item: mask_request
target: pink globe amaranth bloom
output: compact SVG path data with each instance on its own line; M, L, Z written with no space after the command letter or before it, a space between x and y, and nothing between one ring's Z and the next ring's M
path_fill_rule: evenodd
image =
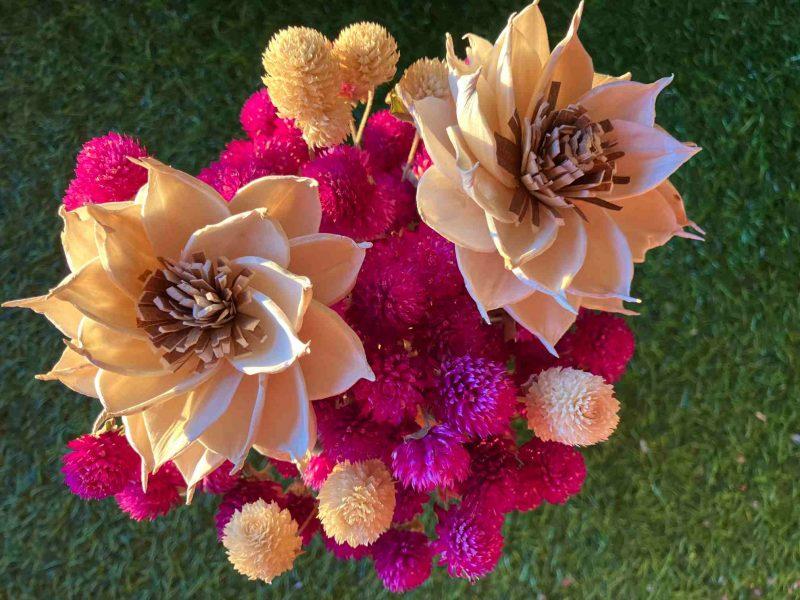
M262 499L267 503L282 500L281 486L272 480L260 480L240 479L237 485L224 495L215 515L215 523L219 540L222 540L224 529L234 512L246 504Z
M66 209L73 209L82 205L131 200L139 189L147 180L147 173L144 168L130 161L128 157L138 158L147 156L147 151L136 138L110 132L106 135L93 138L85 143L76 157L75 178L68 188L63 201Z
M313 456L308 461L305 468L302 473L303 482L308 486L315 491L319 490L337 463L324 452Z
M419 179L433 164L432 160L425 147L424 142L419 144L418 150L414 158L412 170L415 176Z
M559 365L570 366L603 377L607 382L612 384L619 380L625 372L628 363L633 356L635 348L635 340L632 332L623 318L609 313L581 310L572 330L563 336L556 348L560 356Z
M485 437L506 431L509 426L509 419L516 409L516 389L506 372L505 365L486 358L467 355L465 356L446 358L441 364L433 406L434 413L437 418L449 424L454 430L469 436Z
M219 156L219 162L224 163L243 164L251 162L256 158L255 151L255 147L253 141L249 139L234 139L227 144Z
M62 202L67 211L73 210L81 206L95 203L92 198L92 187L91 183L78 178L73 178L68 185L62 200Z
M221 495L230 491L239 483L240 479L239 474L231 475L231 471L234 465L230 461L226 461L213 471L202 480L202 490L207 493Z
M496 513L490 512L482 512L474 505L466 503L455 505L446 510L440 508L436 511L439 519L436 529L437 539L431 543L433 552L440 555L439 565L446 566L450 577L460 577L473 581L490 573L495 567L502 553L504 540L501 531L503 518Z
M518 455L522 463L518 480L523 489L534 485L540 497L552 504L564 504L570 497L579 493L586 476L586 469L583 457L576 448L552 441L543 441L535 437L519 448ZM527 501L523 497L523 505ZM533 504L532 500L526 503Z
M257 160L252 160L245 162L226 162L220 161L213 163L201 171L196 177L213 187L226 201L230 200L240 188L254 180L270 174L268 170L259 164Z
M369 414L373 420L396 425L415 418L419 405L423 403L425 390L428 384L428 379L421 360L402 349L389 349L375 353L369 358L370 365L376 377L375 381L360 380L353 388L352 393L362 410L362 414Z
M365 545L354 547L346 543L338 543L333 538L326 536L323 531L321 535L325 546L328 551L339 560L360 560L370 556L372 547Z
M514 509L516 504L516 474L519 465L514 442L509 438L494 436L469 445L469 454L471 462L470 474L460 487L465 502L474 503L482 512L503 514Z
M371 115L363 134L362 147L370 154L370 161L376 171L389 171L403 166L407 159L415 134L414 124L400 120L393 116L389 110L382 110Z
M414 531L391 529L382 535L375 543L372 550L375 571L386 589L394 593L399 593L411 590L421 585L431 576L433 554L427 536L423 533Z
M253 93L244 103L240 112L239 119L243 129L249 137L254 138L265 135L271 135L276 127L277 113L276 107L272 104L267 88L262 88Z
M148 520L153 520L168 513L171 509L181 504L182 498L180 493L186 486L180 473L173 463L168 462L148 478L146 491L143 490L141 482L138 478L131 481L115 496L118 506L133 519L137 521Z
M409 329L424 322L430 304L425 274L413 260L412 248L406 247L404 234L376 241L367 254L352 293L351 303L348 310L351 320L356 321L359 332L384 344L393 343L408 334Z
M338 398L313 402L317 419L318 435L325 453L337 462L347 460L353 462L375 458L388 461L392 450L399 440L397 429L362 416L357 405L352 403L337 407Z
M107 498L120 492L128 482L137 479L139 475L140 459L136 453L130 446L125 436L115 431L110 431L97 435L85 434L67 443L69 451L62 456L64 480L71 492L86 500Z
M429 492L439 487L450 488L467 477L470 470L470 454L462 444L463 437L447 425L439 425L432 428L424 435L417 439L409 437L392 452L393 475L402 483L419 491Z
M301 169L310 159L308 146L301 135L296 135L290 132L281 132L269 137L259 137L254 140L254 152L258 163L272 175L298 175Z
M430 495L426 493L416 491L412 488L400 485L396 485L396 501L395 510L392 521L393 524L401 524L409 521L424 511L424 505L430 500Z
M379 172L374 175L376 200L379 204L393 207L394 217L390 229L397 230L410 225L418 220L418 215L416 207L415 187L409 182L401 179L402 171Z
M321 528L321 524L319 520L316 516L312 516L316 508L316 502L313 496L307 495L300 495L290 492L278 500L278 504L282 508L289 510L293 520L298 524L298 532L301 536L303 545L307 545L312 541L313 537Z
M455 297L466 293L462 276L458 267L455 255L454 245L441 236L424 223L420 223L415 232L406 232L403 251L406 260L411 261L421 270L426 282L426 289L434 302Z
M395 221L395 200L392 194L378 194L368 164L368 155L356 147L341 145L322 152L313 160L303 166L302 175L318 180L323 215L320 231L345 235L360 241L373 239L388 232Z
M441 360L449 356L460 356L467 355L487 358L499 363L505 363L507 355L503 338L503 332L501 324L487 324L480 315L473 300L466 294L457 296L439 301L434 307L429 316L429 325L424 329L430 351Z

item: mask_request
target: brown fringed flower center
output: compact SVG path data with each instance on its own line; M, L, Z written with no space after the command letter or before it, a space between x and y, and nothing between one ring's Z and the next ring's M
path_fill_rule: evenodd
M145 284L137 305L138 323L174 371L190 360L196 360L195 368L201 371L225 356L244 354L254 342L262 341L267 336L258 319L242 312L241 308L251 300L251 291L248 285L253 273L246 268L235 274L227 258L207 259L202 252L192 256L191 261L176 261L160 258L163 268L144 274Z
M562 218L559 209L572 208L585 220L585 215L575 203L586 202L611 210L621 210L620 206L597 197L598 193L610 191L614 184L629 183L629 178L616 175L616 161L625 154L615 149L616 143L607 138L614 128L608 120L596 122L591 119L585 108L576 103L555 111L560 84L553 81L547 100L542 99L536 107L532 122L521 123L517 113L508 123L516 139L510 140L496 133L498 164L518 178L520 183L509 207L522 220L529 212L533 223L538 226L541 204L557 218Z

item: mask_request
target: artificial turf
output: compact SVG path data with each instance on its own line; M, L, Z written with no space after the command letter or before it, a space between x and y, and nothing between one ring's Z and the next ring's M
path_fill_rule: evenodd
M589 474L582 494L565 506L551 506L507 520L505 553L494 574L472 586L438 572L414 597L546 598L702 598L795 597L800 595L800 252L800 136L800 5L794 0L589 0L581 34L599 72L627 72L644 82L675 72L676 80L659 101L659 122L681 139L695 141L705 149L674 177L692 217L709 232L705 244L678 239L651 254L638 270L633 292L643 299L642 316L631 320L638 342L637 353L617 391L623 405L621 426L609 442L585 451ZM332 36L346 23L368 19L385 23L398 39L404 65L421 56L443 54L443 34L472 31L492 38L521 3L504 0L241 2L35 2L2 0L2 27L0 171L0 300L42 293L66 271L60 251L56 210L81 142L111 129L138 135L159 158L193 173L212 159L227 139L240 135L236 114L243 99L259 85L261 51L272 32L288 24L308 24ZM189 597L373 598L385 595L368 562L343 563L324 555L318 543L272 586L249 582L230 569L211 525L214 503L206 496L156 522L136 524L120 513L112 501L86 503L70 495L61 482L59 459L65 442L88 429L98 405L53 383L33 382L32 375L46 370L62 351L59 335L44 319L21 311L0 312L0 481L2 488L0 595L8 598ZM573 1L542 0L555 39L565 30Z

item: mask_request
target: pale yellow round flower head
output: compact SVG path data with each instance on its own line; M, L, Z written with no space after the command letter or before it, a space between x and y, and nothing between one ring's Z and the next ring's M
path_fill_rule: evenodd
M405 102L418 100L428 97L434 97L444 100L448 99L451 94L448 81L448 73L446 64L441 59L421 58L410 65L405 71L397 86L398 92Z
M276 33L270 41L263 55L263 65L266 73L263 80L281 117L294 119L302 131L307 142L313 146L326 146L340 143L349 133L352 116L350 108L340 94L343 82L342 71L333 55L333 45L323 34L313 29L304 27L289 27Z
M394 77L399 56L396 41L386 28L376 23L364 22L351 25L341 31L334 44L334 55L342 69L344 81L354 99L363 100L371 90Z
M358 463L343 462L335 467L322 486L318 495L319 507L319 517L326 534L338 543L346 543L352 546L368 545L374 542L388 529L391 524L396 502L394 484L388 471L380 460L374 459Z
M251 579L260 579L270 584L274 578L292 568L295 559L300 553L302 541L298 533L298 524L292 519L288 510L282 509L274 502L266 503L262 498L252 503L247 504L234 513L224 530L223 543L227 551L229 559L236 570Z
M601 377L582 371L571 368L554 367L544 371L532 381L526 399L528 426L541 440L551 440L570 445L585 446L604 441L614 432L619 420L618 414L619 403L614 396L614 389Z

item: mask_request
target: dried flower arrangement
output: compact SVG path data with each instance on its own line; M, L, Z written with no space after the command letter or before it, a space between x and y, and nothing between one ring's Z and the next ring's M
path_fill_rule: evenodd
M448 36L445 60L422 58L406 69L386 99L391 109L372 113L378 87L394 79L399 55L394 37L379 24L359 23L345 28L334 41L310 28L290 27L275 34L263 54L264 86L247 99L239 116L246 138L234 140L196 177L164 165L133 138L112 133L85 143L64 198L62 242L70 274L45 295L5 303L44 314L65 336L66 348L52 371L40 376L100 400L102 408L91 432L70 442L62 464L67 487L84 499L112 498L135 520L157 518L200 493L220 495L216 531L236 571L268 583L289 569L318 532L328 550L342 561L370 557L380 580L393 593L413 589L429 579L435 557L450 576L474 580L491 573L502 553L505 514L533 510L543 503L561 504L580 491L587 472L579 448L607 440L618 424L620 405L612 389L634 353L634 338L624 319L635 263L674 236L703 239L667 178L699 149L679 142L655 124L655 99L671 78L645 84L597 73L578 36L582 4L565 38L552 48L536 1L510 19L494 44L470 33L465 59L458 57ZM365 105L358 124L352 115L357 106Z

